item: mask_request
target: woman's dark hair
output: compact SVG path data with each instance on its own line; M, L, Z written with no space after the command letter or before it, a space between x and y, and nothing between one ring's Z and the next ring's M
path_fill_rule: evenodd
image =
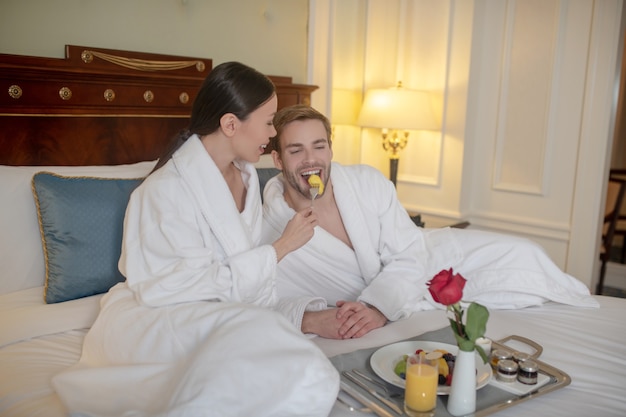
M258 71L239 62L225 62L213 68L201 86L193 103L189 127L174 137L168 148L158 160L153 172L165 164L182 144L193 134L206 135L214 132L220 127L220 119L224 114L231 113L241 120L246 120L250 114L271 98L275 93L275 86L269 78Z

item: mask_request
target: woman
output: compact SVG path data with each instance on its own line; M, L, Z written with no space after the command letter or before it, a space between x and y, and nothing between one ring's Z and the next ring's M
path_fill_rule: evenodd
M287 320L267 307L276 305L275 278L276 262L311 239L317 220L309 208L295 215L280 238L271 245L260 245L262 216L258 177L254 166L275 131L272 120L278 104L274 86L268 78L243 64L233 62L218 65L205 80L194 102L188 133L179 139L144 182L132 193L126 212L120 269L127 281L114 286L102 299L100 315L86 336L79 364L54 378L54 386L71 413L95 416L214 416L244 415L267 416L328 415L337 395L339 377L327 358Z

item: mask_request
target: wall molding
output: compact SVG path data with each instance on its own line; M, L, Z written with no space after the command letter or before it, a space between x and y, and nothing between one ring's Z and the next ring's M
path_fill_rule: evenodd
M523 218L516 216L505 215L492 213L474 213L467 218L473 226L518 235L532 236L544 239L548 239L567 244L570 238L570 228L568 223L560 222L549 222L539 221L535 219Z

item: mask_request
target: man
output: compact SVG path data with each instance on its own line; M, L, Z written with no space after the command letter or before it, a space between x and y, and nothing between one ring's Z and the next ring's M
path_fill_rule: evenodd
M310 106L296 105L280 110L273 119L277 136L271 140L273 163L283 172L267 183L264 192L264 240L270 241L280 234L294 213L312 205L318 219L313 238L305 245L288 255L278 264L277 287L283 313L290 311L292 322L299 323L302 331L329 338L360 337L387 322L404 318L413 312L437 306L428 293L426 282L443 269L453 268L468 279L463 300L480 302L491 308L521 308L551 300L576 305L597 306L584 284L559 270L538 246L525 239L481 231L452 229L424 229L416 227L398 200L393 184L374 168L363 165L345 166L332 162L331 129L328 119ZM325 185L323 193L312 200L308 176L317 174Z

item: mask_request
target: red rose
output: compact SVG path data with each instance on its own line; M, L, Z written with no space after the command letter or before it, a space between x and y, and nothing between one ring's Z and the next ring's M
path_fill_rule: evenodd
M449 306L457 303L461 300L466 279L459 274L454 274L452 267L448 270L443 270L433 277L427 284L430 292L434 300L435 301L444 305Z

